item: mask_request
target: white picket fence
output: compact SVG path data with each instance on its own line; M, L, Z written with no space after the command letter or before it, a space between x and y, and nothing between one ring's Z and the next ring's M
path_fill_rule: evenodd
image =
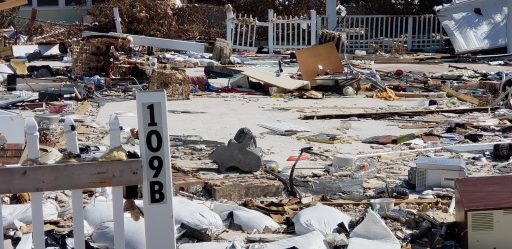
M443 30L440 22L436 16L430 15L396 16L387 15L348 15L344 17L337 16L337 31L346 33L346 46L347 52L352 53L356 50L370 51L379 46L386 51L400 47L408 51L417 50L436 50L444 47L444 41ZM317 30L327 29L328 20L327 16L318 16Z
M112 187L112 192L114 227L114 244L116 249L125 249L123 198L123 186L142 184L142 164L140 160L128 160L130 161L114 162L86 163L62 165L34 166L25 166L0 168L0 179L2 183L0 187L0 194L30 192L33 226L33 249L45 249L45 241L42 200L42 192L71 189L72 195L74 249L85 249L83 194L82 188ZM38 124L31 118L26 121L26 131L28 159L36 160L40 158ZM70 117L66 117L64 127L67 151L76 154L80 154L77 139L77 133L75 123ZM110 144L112 148L121 146L121 126L117 116L113 115L110 120ZM0 242L3 241L3 231L0 235ZM4 244L0 243L0 249L4 249ZM0 227L4 227L1 219L0 219ZM0 217L2 208L0 203Z
M227 30L226 39L231 42L234 50L251 51L256 51L260 45L266 45L270 51L278 50L293 50L311 46L317 44L317 17L315 11L310 11L310 16L296 17L286 17L277 16L273 10L268 10L268 18L267 22L261 22L249 15L236 14L229 10L227 10ZM268 36L266 43L257 40L257 36L258 32L265 32Z

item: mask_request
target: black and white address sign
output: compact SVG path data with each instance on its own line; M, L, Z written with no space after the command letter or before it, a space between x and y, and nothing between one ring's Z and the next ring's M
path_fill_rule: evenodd
M146 248L175 248L174 219L172 205L172 174L170 166L170 152L167 119L167 104L165 91L137 92L137 106L140 148L144 172L143 190L144 204L144 210L146 241Z

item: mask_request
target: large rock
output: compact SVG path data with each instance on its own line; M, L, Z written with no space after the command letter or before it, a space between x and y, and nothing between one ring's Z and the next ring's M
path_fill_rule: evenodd
M234 138L229 140L227 146L220 146L213 152L209 156L210 159L219 165L219 171L223 173L232 169L238 169L241 171L249 173L259 171L262 165L262 149L257 147L256 139L248 128L241 128L236 134Z

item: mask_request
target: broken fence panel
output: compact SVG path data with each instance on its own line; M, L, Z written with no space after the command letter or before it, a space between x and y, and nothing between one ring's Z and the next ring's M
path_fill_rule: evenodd
M31 192L31 208L33 220L33 235L30 239L35 249L45 249L45 242L42 192L72 189L74 248L85 248L83 199L82 188L91 188L115 186L113 191L115 234L115 248L124 248L124 228L123 195L122 186L142 184L142 165L140 160L131 160L127 161L86 163L43 166L17 166L0 169L0 181L4 184L0 185L0 194ZM39 147L39 139L38 126L34 119L30 117L25 125L28 155L28 159L36 161L40 158ZM75 154L79 154L75 122L67 116L64 126L67 151ZM114 115L111 119L110 125L111 141L111 148L121 145L120 137L121 129L118 118ZM4 249L4 244L0 242L0 249ZM2 220L0 218L0 224L3 228ZM0 216L2 210L0 201ZM3 234L1 240L3 241Z
M259 46L259 42L265 43L257 39L258 31L263 31L267 29L268 40L266 42L270 52L276 49L287 50L293 50L308 47L317 44L317 18L316 11L312 10L309 18L303 17L279 17L275 15L273 10L268 10L268 18L267 22L261 22L251 16L243 15L234 13L229 9L226 14L227 16L226 22L227 24L226 39L231 42L233 49L247 51L256 51Z
M337 15L337 26L336 30L346 34L347 39L346 44L347 52L353 53L357 50L370 51L378 49L386 51L397 50L409 51L414 50L436 50L444 47L444 39L442 26L437 16L431 15L398 16L386 15L351 15L343 16ZM327 16L318 16L317 27L317 36L322 29L327 29L328 24L328 20Z

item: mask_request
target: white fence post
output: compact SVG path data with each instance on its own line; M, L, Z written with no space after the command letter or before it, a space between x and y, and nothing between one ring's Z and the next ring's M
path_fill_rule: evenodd
M317 15L315 10L312 10L310 11L311 15L311 25L310 23L311 29L311 46L317 44L317 30L316 32L317 24L316 26L317 20ZM336 16L334 16L334 20L336 20Z
M274 11L271 9L269 9L268 12L268 46L269 54L273 54L274 48Z
M75 249L85 249L84 222L83 199L83 190L79 189L80 190L72 190L72 200L73 222L73 227L74 241ZM70 116L65 118L64 127L64 131L66 142L67 152L74 154L79 154L79 150L77 137L77 133L75 123Z
M31 201L32 222L33 228L33 244L35 249L44 249L45 247L44 221L43 214L42 202L43 198L41 192L37 192L33 193L30 193ZM26 136L27 140L28 160L37 160L40 158L39 143L39 137L38 126L34 118L29 118L26 122Z
M232 8L227 8L226 13L227 16L226 21L226 32L227 32L226 36L226 40L232 44L233 44L233 36L232 38L233 30L233 22L234 14Z
M113 8L114 20L115 20L116 32L118 33L122 33L121 19L119 14L119 10L118 7L114 7L116 8Z
M413 42L413 23L414 19L413 16L409 16L408 19L408 23L407 40L407 50L410 51L412 50Z
M113 213L114 223L114 247L117 249L125 249L124 219L123 194L123 187L117 186L112 188ZM109 123L110 147L113 148L121 146L121 132L122 128L118 116L114 113L110 118Z

